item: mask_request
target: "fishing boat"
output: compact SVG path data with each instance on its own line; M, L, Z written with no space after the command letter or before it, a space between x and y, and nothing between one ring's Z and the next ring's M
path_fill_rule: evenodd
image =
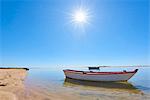
M135 71L129 71L113 72L102 72L86 71L81 71L75 70L65 69L67 70L63 70L66 77L67 78L75 79L79 80L94 81L127 81L139 70L137 69L133 70Z

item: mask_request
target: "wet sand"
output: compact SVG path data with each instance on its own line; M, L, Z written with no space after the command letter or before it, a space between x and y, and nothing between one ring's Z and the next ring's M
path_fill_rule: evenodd
M66 79L63 82L63 84L58 86L53 84L52 83L49 79L48 81L48 85L41 82L43 81L41 79L38 84L38 82L35 82L31 83L31 80L35 81L31 78L30 80L27 79L28 82L26 84L24 81L28 75L28 71L19 69L4 69L0 69L0 100L113 100L139 100L149 100L150 98L150 94L148 93L142 93L144 92L140 90L133 86L132 84L128 83L101 83L86 82L74 80ZM44 77L41 78L44 79ZM38 79L40 78L39 76Z
M10 86L6 86L4 87L0 87L0 100L75 100L75 98L72 99L72 97L70 95L62 94L59 95L54 93L46 92L45 91L33 88L32 89L30 88L25 88L14 86L8 87Z

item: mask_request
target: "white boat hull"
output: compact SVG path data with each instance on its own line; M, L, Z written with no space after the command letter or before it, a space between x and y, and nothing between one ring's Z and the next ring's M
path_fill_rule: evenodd
M81 80L94 81L126 81L130 79L136 72L124 73L120 73L116 74L118 73L114 74L95 74L88 72L89 73L78 72L74 72L64 71L66 77L69 78Z

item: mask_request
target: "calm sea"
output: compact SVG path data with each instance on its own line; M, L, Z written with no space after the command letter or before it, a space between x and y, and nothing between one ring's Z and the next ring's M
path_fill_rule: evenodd
M129 71L137 69L139 69L137 73L127 82L116 83L94 82L87 82L74 80L70 79L66 79L62 70L66 68L61 68L57 69L53 68L54 69L48 68L30 69L28 73L27 77L25 81L25 85L37 87L45 91L57 93L64 93L69 93L73 96L79 96L81 100L82 98L84 99L91 100L90 97L98 99L92 99L94 100L99 100L98 98L103 97L108 97L110 98L117 95L127 96L127 97L131 96L135 97L134 94L150 95L150 67L104 67L106 68L101 68L100 71L121 71L125 70ZM82 68L71 68L74 69L82 70L86 70L89 68L84 68L80 67Z

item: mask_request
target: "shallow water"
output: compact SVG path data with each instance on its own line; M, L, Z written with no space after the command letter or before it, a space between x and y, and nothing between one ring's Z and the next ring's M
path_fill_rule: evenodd
M70 79L66 79L63 72L61 68L57 69L51 69L47 68L43 69L33 69L29 70L28 75L25 81L25 85L27 86L36 87L44 91L55 93L68 94L73 96L74 97L78 97L78 99L85 100L92 100L111 99L112 97L115 99L130 99L134 97L136 99L147 99L147 97L141 98L144 95L148 95L148 99L149 98L150 90L150 67L138 67L138 72L127 82L116 82L118 83L112 82L90 82L74 80ZM137 67L107 67L105 68L101 68L101 71L112 71L133 70L137 68ZM87 70L87 68L71 68L74 69L83 70Z

